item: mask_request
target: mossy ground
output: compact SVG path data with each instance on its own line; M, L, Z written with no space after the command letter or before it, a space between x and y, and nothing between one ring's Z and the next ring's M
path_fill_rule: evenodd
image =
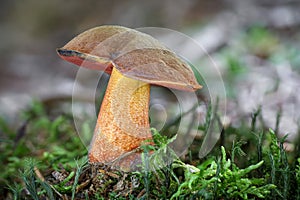
M48 118L42 104L34 103L32 108L25 113L26 123L16 132L12 131L2 123L1 128L8 133L7 138L1 142L2 153L1 158L2 171L1 176L1 195L7 199L126 199L277 199L299 199L300 185L299 144L295 143L295 150L287 152L284 148L286 138L278 139L273 130L258 130L245 127L241 129L227 127L222 133L226 135L224 144L218 143L210 154L202 160L192 156L185 160L177 158L175 153L166 145L174 139L159 134L156 130L152 129L155 145L142 147L143 162L139 171L125 173L112 166L98 165L92 165L87 162L86 149L77 138L71 122L67 115L62 115L52 119ZM173 157L174 161L170 163L164 163L166 154L161 152L168 152L168 158ZM256 120L260 113L256 113L252 120ZM155 151L151 156L146 152ZM233 141L226 138L235 138ZM244 134L245 130L249 134ZM35 133L39 133L38 138Z

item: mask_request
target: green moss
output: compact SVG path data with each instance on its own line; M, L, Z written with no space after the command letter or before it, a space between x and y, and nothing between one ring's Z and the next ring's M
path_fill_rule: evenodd
M279 139L273 130L265 130L257 125L261 115L260 108L252 114L252 122L248 128L244 123L239 127L227 127L224 131L224 143L226 147L217 145L207 157L201 160L191 155L188 161L181 160L169 146L177 137L168 138L152 128L153 138L152 145L146 144L141 147L143 151L141 170L125 174L119 171L105 167L97 169L97 173L87 164L87 151L76 134L70 118L66 115L54 117L49 117L40 103L35 102L30 110L24 112L25 125L21 129L21 133L10 129L2 119L1 127L7 134L7 138L2 140L1 147L5 149L0 157L3 169L1 175L2 194L17 199L39 199L43 198L54 199L60 198L64 195L71 199L83 198L88 199L283 199L287 198L300 199L300 160L297 153L287 153L283 147L286 137ZM199 130L206 132L213 116L212 106L209 106L205 124L200 126ZM53 180L42 177L39 173L46 174L56 172L63 176L58 180ZM98 175L91 177L93 173ZM299 160L295 164L294 160ZM25 189L28 194L24 194Z

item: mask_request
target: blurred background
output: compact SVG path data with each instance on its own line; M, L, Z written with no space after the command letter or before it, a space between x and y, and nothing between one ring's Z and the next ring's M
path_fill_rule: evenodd
M70 103L75 78L78 68L73 65L62 60L56 55L56 48L61 47L68 41L78 34L90 28L105 24L117 24L132 28L147 27L162 27L176 30L186 34L194 39L204 47L218 65L225 84L227 95L227 114L226 123L239 126L242 118L247 122L253 112L262 106L263 121L267 126L276 128L276 119L281 119L277 127L282 134L290 133L292 138L299 132L300 110L300 58L299 54L300 44L300 0L217 0L213 1L205 0L154 0L150 1L130 0L119 0L101 1L97 0L81 1L39 1L29 0L23 1L7 0L1 2L0 13L0 34L1 38L0 49L0 116L11 125L20 125L19 115L20 111L26 108L34 99L46 102L56 101L58 99L67 99ZM195 58L201 67L205 68L206 59L204 54L195 54Z

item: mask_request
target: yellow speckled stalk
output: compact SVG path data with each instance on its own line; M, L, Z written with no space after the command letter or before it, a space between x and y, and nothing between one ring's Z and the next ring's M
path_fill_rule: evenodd
M143 141L152 137L149 127L149 120L148 115L150 91L150 85L147 83L129 78L122 75L117 69L113 68L105 96L102 103L97 122L94 134L89 153L89 158L90 162L95 162L108 163L120 157L125 153L133 150L140 146ZM132 156L128 156L128 160L132 161ZM122 158L124 162L127 158Z

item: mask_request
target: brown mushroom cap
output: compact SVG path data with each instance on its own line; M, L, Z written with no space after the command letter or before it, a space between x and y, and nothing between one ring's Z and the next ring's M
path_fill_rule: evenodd
M57 50L58 54L65 60L90 69L102 70L110 74L113 66L125 76L134 79L140 80L148 83L183 90L192 91L202 88L197 82L191 69L188 64L178 57L171 51L162 45L155 39L149 35L139 32L135 30L120 26L101 26L86 31L77 36L63 47Z

